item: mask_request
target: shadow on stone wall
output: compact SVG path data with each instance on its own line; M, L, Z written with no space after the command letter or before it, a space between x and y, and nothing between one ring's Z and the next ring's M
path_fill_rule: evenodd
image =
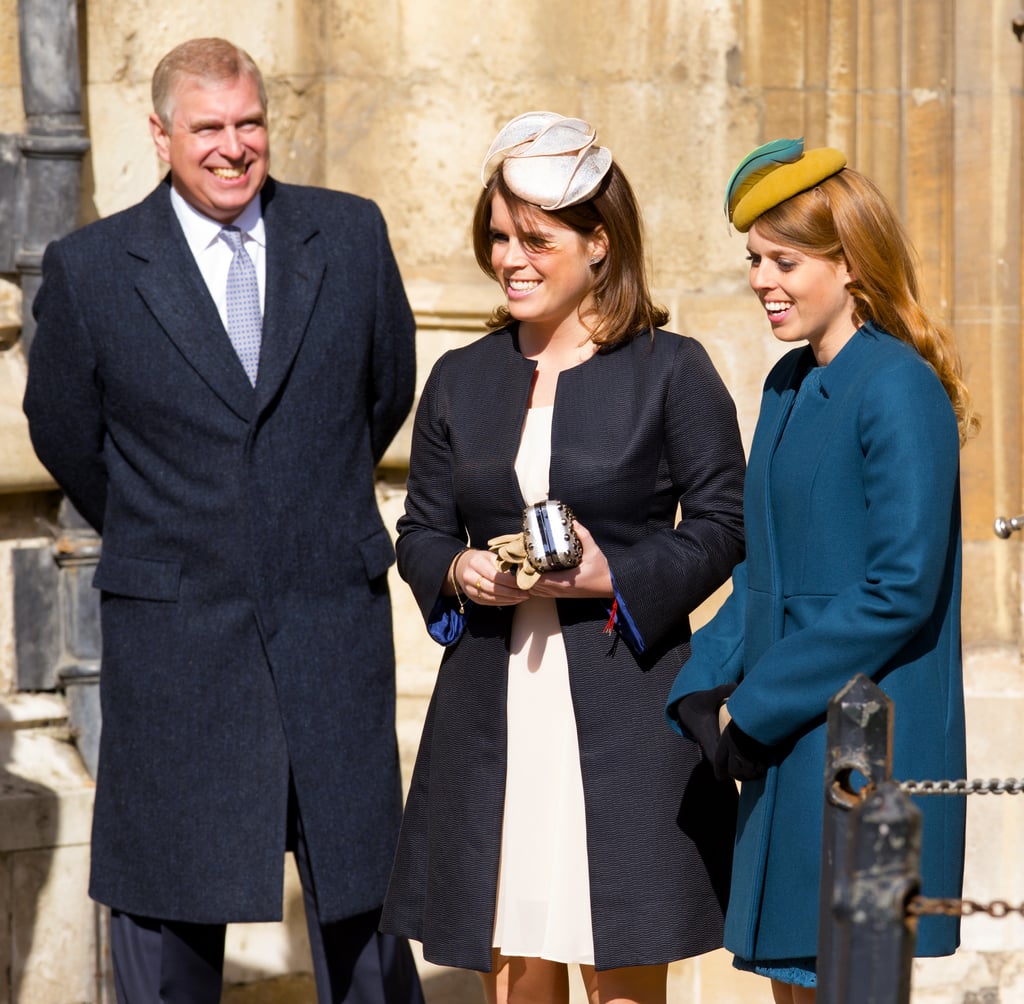
M315 984L312 976L308 974L278 976L252 983L226 985L221 1004L306 1004L315 997ZM480 978L475 973L462 970L437 971L422 974L422 982L426 1004L483 1004L484 1000Z
M426 1004L483 1004L484 1000L481 980L475 972L452 969L447 970L435 969L433 971L421 974Z
M290 855L287 860L283 922L274 924L229 925L222 1004L307 1004L316 997L304 917L301 888ZM418 944L412 943L421 977L426 1004L484 1004L481 980L475 972L438 967L421 960ZM251 964L247 959L258 958L263 947L272 951L277 961L273 972ZM287 946L283 954L279 948L283 940Z
M276 923L228 924L225 954L223 1004L296 1004L315 999L315 990L301 888L293 856L285 854L285 884L283 896L283 921Z
M27 775L37 737L21 727L7 707L0 703L0 916L5 931L0 940L0 1004L30 1000L25 983L47 982L40 966L33 966L33 950L44 912L42 899L53 896L56 849L60 818L60 800L57 792Z

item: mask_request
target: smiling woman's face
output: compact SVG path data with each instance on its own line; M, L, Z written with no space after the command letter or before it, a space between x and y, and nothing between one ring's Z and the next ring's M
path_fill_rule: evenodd
M492 200L490 226L491 264L497 280L507 297L510 314L521 323L543 325L554 331L567 322L577 324L581 307L591 294L595 280L590 259L603 256L605 251L601 232L589 239L540 210L523 214L518 230L503 197L496 193Z
M749 231L747 246L750 263L749 282L765 309L775 337L784 342L808 341L819 365L827 365L858 328L854 318L856 303L847 286L854 279L845 263L812 256L793 248L771 242L760 236L756 222Z

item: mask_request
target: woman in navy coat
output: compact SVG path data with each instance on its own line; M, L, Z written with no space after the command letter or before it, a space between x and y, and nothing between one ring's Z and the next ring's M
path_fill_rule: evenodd
M625 1001L664 1002L667 963L720 947L735 814L735 788L714 780L696 745L657 727L674 673L689 651L688 614L721 584L742 555L741 495L744 460L732 402L703 348L695 341L657 328L667 317L650 302L644 270L639 213L625 177L584 121L530 112L508 124L491 150L474 224L476 258L508 296L488 336L440 358L426 384L415 422L406 511L399 524L398 561L434 638L446 646L426 721L385 906L383 928L422 941L427 960L482 971L488 1001L504 1001L512 991L554 1004L568 1000L567 964L580 963L589 992ZM583 549L580 567L542 574L530 588L498 565L487 541L520 530L524 505L546 494L572 507Z
M733 175L726 204L733 224L748 236L751 287L763 304L777 339L805 344L784 356L767 377L745 485L746 561L734 571L732 594L711 623L694 637L692 659L679 673L669 700L669 720L700 741L717 774L743 781L725 942L740 966L771 976L776 1002L803 1002L814 997L826 710L830 698L859 672L874 679L895 703L894 774L901 778L959 778L966 768L960 637L961 548L958 457L961 444L975 424L952 337L929 321L918 304L915 272L903 230L882 195L834 149L803 151L802 141L779 141L756 150ZM923 893L935 897L960 895L964 841L964 800L923 799ZM959 941L954 918L925 918L919 927L918 955L951 954Z

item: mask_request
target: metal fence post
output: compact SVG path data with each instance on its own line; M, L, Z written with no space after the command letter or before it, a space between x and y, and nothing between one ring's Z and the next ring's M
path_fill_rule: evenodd
M885 693L863 674L857 674L829 703L827 723L824 806L817 965L818 1004L855 1004L838 995L850 965L848 943L836 924L834 905L845 898L842 887L851 871L854 834L852 810L861 802L857 792L866 783L876 787L891 778L892 720L892 702Z
M842 884L843 898L834 906L835 926L839 931L848 965L841 975L837 999L847 1004L909 1004L912 963L916 939L916 919L908 916L906 906L919 889L921 813L893 780L872 791L852 813L854 828L849 881Z

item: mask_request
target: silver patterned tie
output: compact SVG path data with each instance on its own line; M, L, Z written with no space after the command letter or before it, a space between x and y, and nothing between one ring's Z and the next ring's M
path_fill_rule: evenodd
M232 344L252 384L256 383L260 351L262 323L258 283L255 266L244 246L242 232L235 226L226 226L221 231L221 235L231 248L233 255L228 271L226 291L227 329Z

